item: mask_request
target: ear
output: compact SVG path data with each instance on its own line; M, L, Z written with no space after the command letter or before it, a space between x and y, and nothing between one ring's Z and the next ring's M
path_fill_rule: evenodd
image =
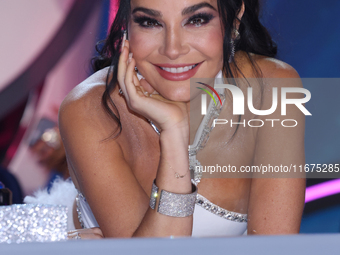
M244 14L245 10L245 5L243 1L242 0L242 5L240 10L238 14L237 15L237 19L235 19L234 25L234 29L235 27L238 31L239 30L240 22L240 21L242 18Z

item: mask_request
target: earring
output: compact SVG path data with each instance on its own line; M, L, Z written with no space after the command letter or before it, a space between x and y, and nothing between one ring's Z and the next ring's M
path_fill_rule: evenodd
M240 34L238 30L234 28L233 30L235 37L234 41L235 40L239 40L240 38Z
M235 41L240 39L240 34L238 30L237 29L233 29L234 35L234 39L232 38L230 42L231 47L231 51L229 59L229 61L227 62L231 63L234 58L235 52Z
M228 62L231 63L234 57L235 53L235 44L233 39L232 38L230 42L231 46L231 51Z

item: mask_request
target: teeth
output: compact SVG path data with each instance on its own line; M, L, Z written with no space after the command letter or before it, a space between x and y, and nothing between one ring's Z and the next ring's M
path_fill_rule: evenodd
M196 63L195 65L183 67L177 68L168 68L160 67L161 69L171 73L181 73L186 72L192 69L198 65Z

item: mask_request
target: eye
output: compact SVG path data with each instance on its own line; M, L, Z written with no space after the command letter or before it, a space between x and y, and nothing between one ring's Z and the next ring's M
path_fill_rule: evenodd
M205 20L202 18L196 18L192 20L191 19L190 24L197 26L195 27L198 27L205 23Z
M146 28L151 28L159 26L161 26L161 25L157 20L147 17L141 16L143 17L135 17L134 20L135 23L139 24L139 26Z
M206 24L210 22L214 17L212 14L202 13L200 13L193 16L188 20L188 24L192 25L196 27L199 27Z
M144 21L142 24L142 26L149 27L157 26L160 24L158 22L151 20L146 20L148 21Z

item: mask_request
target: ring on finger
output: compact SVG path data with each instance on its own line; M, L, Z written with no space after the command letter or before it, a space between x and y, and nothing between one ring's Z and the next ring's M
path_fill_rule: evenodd
M67 233L68 240L69 239L81 239L80 233L75 231L71 232L71 231Z
M121 88L119 88L119 94L123 96L124 96L124 94Z

